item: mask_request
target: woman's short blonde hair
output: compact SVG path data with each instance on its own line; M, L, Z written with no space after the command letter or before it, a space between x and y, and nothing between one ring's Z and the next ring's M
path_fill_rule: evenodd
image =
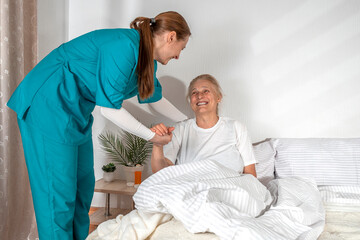
M193 85L199 80L206 80L210 82L214 87L215 91L217 95L220 99L223 97L222 92L222 90L216 78L209 74L203 74L194 78L190 83L188 88L187 99L191 100L190 99L191 94L193 87Z

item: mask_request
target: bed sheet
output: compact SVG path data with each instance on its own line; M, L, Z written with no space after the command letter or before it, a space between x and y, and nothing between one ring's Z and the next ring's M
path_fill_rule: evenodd
M358 212L360 209L358 206L360 206L360 185L337 186L329 185L325 185L321 186L318 186L318 188L322 198L322 200L327 209L332 210L330 211L335 211L337 206L339 207L339 211L346 211L346 208L349 208L350 211L354 211Z

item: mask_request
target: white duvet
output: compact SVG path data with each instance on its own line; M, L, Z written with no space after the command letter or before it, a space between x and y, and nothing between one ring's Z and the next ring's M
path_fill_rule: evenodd
M89 235L88 240L139 239L156 239L156 234L152 234L159 225L169 224L172 217L183 226L190 233L214 232L216 236L209 234L191 234L199 237L208 236L200 239L264 239L268 240L295 239L317 239L324 227L325 213L321 202L321 198L314 182L309 179L295 178L279 179L271 181L267 188L251 175L242 175L215 162L209 160L168 167L151 176L142 183L133 198L137 209L125 216L119 215L116 219L107 221L99 225L96 231ZM170 232L171 239L180 239L185 236L178 237Z

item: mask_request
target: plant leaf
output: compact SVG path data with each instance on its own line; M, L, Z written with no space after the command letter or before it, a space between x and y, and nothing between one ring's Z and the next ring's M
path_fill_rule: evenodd
M107 154L111 160L125 166L136 166L137 164L144 165L151 152L152 147L152 143L145 140L135 135L125 131L120 131L120 135L116 135L110 132L107 132L98 136L100 143L101 147Z

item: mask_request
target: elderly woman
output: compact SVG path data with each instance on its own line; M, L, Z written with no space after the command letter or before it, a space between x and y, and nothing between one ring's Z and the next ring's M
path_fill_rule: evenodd
M158 124L150 129L160 135L172 134L172 140L168 144L164 146L154 143L152 153L151 162L152 170L154 173L168 166L202 160L214 160L229 168L236 170L240 173L251 174L256 178L255 161L252 145L245 126L236 120L218 115L218 106L222 99L221 89L216 79L212 75L205 74L199 76L192 80L188 88L188 96L191 107L195 114L195 119L189 119L178 123L173 127L167 127L163 124Z

